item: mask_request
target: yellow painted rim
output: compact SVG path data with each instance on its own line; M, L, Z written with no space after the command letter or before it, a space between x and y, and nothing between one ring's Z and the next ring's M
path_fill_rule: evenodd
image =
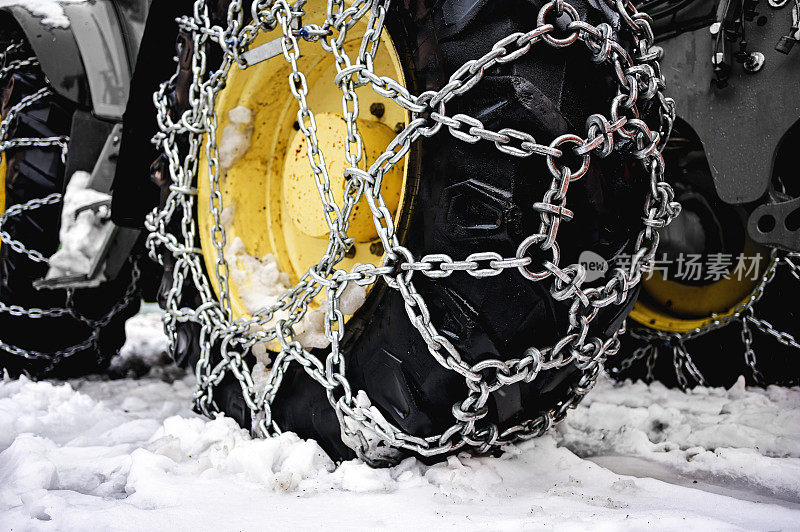
M660 272L655 272L651 278L642 282L642 292L630 315L634 321L649 328L672 333L686 333L732 315L748 300L753 291L758 285L762 276L770 264L770 253L768 249L757 245L747 237L742 254L745 258L760 256L757 273L741 280L733 276L707 285L699 286L688 285L664 279ZM737 264L742 262L741 257Z
M290 65L280 55L243 70L234 65L215 101L218 122L217 145L222 147L228 126L246 134L248 129L240 119L231 120L230 111L242 106L250 110L252 117L249 148L228 167L220 170L220 190L224 212L223 219L228 247L234 242L251 257L276 261L280 271L288 275L289 285L294 285L310 266L320 260L328 241L328 228L323 219L321 202L306 155L306 140L296 125L298 104L289 89ZM341 207L344 187L344 139L346 124L342 117L342 92L333 82L336 71L333 56L321 49L320 44L299 40L301 56L297 65L307 77L309 107L315 116L320 147L325 157L334 196ZM378 95L368 85L355 90L359 100L359 131L364 141L363 159L358 167L365 169L383 152L398 127L404 127L410 120L409 113L388 99ZM354 209L348 235L355 238L355 245L337 267L349 271L357 264L381 265L383 253L366 199L362 197ZM213 219L208 202L211 187L204 143L198 175L198 200L197 215L202 253L212 286L219 297L220 291L215 274L217 254L212 237ZM382 193L398 228L405 204L408 155L384 178ZM405 84L402 65L388 31L383 31L374 70ZM229 277L231 308L234 319L251 317L244 299L251 286L247 279ZM365 16L348 34L345 48L352 58L357 54L367 23ZM326 7L323 0L311 0L305 5L304 23L322 24ZM277 32L261 33L250 46L258 46L278 37ZM231 269L247 267L234 259L225 253Z

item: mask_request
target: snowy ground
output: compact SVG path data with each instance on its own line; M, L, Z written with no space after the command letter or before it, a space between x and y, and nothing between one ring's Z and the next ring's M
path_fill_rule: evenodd
M0 529L91 530L254 530L270 528L329 529L429 527L468 529L609 528L796 529L800 527L800 389L699 389L688 395L656 385L599 383L587 401L550 435L509 449L501 459L458 456L430 468L410 458L391 470L373 470L353 460L335 468L315 444L287 434L274 440L252 440L229 419L206 420L189 411L193 377L161 363L145 377L114 380L88 379L67 382L0 381ZM141 314L128 324L130 339L116 373L136 374L143 367L137 358L160 362L164 344L157 313Z

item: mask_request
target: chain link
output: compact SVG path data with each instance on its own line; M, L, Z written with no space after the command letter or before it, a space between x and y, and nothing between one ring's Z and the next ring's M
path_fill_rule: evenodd
M53 193L43 198L36 198L24 203L11 206L0 217L0 241L18 253L27 255L30 260L35 262L44 263L48 263L48 258L43 256L39 251L27 248L21 241L13 239L11 234L4 230L3 227L10 219L27 211L35 210L47 205L51 205L60 204L62 200L62 193ZM2 153L2 146L0 146L0 153Z
M745 349L745 361L749 368L754 381L759 385L764 385L764 379L762 374L757 367L757 361L755 352L752 346L753 342L752 333L748 322L753 316L753 309L751 306L747 311L747 315L742 321L742 327L741 336Z
M302 26L305 0L291 5L284 0L258 0L250 3L251 22L245 26L242 0L230 2L225 28L212 24L205 0L195 0L193 15L178 20L194 41L188 108L177 114L170 106L170 93L175 90L177 73L154 94L160 131L153 140L165 154L172 183L166 202L147 216L148 246L153 259L174 261L172 287L166 297L165 330L175 351L178 323L190 321L200 325L200 359L196 366L196 408L208 416L218 410L213 391L229 371L236 377L252 416L254 433L267 436L281 431L272 419L271 406L289 366L297 362L325 390L339 420L344 442L372 465L395 459L392 449L404 449L427 457L469 447L481 452L540 434L564 417L594 385L606 357L618 351L620 330L607 339L589 336L589 325L602 307L622 304L652 262L659 239L656 229L669 223L681 210L664 178L662 151L674 120L674 103L663 95L664 84L647 17L625 1L614 5L633 42L633 57L617 41L610 24L587 24L572 5L562 0L545 4L530 32L515 32L496 42L487 53L460 66L439 90L414 95L398 81L374 72L374 61L390 5L389 0L328 0L323 26ZM232 67L249 68L242 56L259 33L278 31L284 59L291 68L288 89L298 104L297 123L308 144L307 157L321 201L321 213L330 230L328 246L318 261L276 302L246 319L231 318L228 266L224 255L225 231L220 219L224 199L220 193L215 99ZM433 136L443 130L465 143L490 142L502 153L516 157L542 156L552 181L547 192L533 207L541 219L539 230L522 241L512 258L493 252L475 252L462 259L436 253L417 258L399 242L393 219L381 193L383 178L420 138ZM463 377L469 395L452 406L454 424L441 434L424 437L407 434L379 415L362 393L351 388L340 346L346 327L338 299L351 281L365 286L381 279L402 296L407 314L435 361ZM584 135L562 135L548 144L539 143L529 133L507 127L494 131L472 116L446 113L447 103L469 92L493 67L514 62L539 46L567 47L581 42L594 62L608 67L619 89L606 116L595 114L588 118ZM569 306L569 328L553 346L529 348L521 359L505 360L489 359L470 364L432 322L427 304L415 287L414 273L435 279L461 272L480 279L509 270L537 283L547 281L551 295ZM580 264L560 266L559 226L574 216L565 206L569 185L587 173L592 156L605 157L614 149L639 162L649 175L650 185L631 265L611 271L602 287L584 287L586 272ZM299 38L317 44L333 56L347 134L344 144L346 189L339 201L333 195L325 159L316 137L316 122L307 102L308 86L300 65ZM489 394L509 384L534 381L541 373L570 365L582 372L570 395L549 411L505 429L487 420ZM365 171L360 168L363 142L358 129L359 99L354 89L365 85L410 112L412 118ZM336 267L353 241L347 233L353 209L360 197L366 198L385 254L381 266L361 265L350 273ZM204 136L211 192L208 205L213 220L212 237L217 257L207 276L196 246L197 231L194 213L202 204L192 192ZM325 332L332 349L322 361L295 340L294 326L302 319L316 294L326 290ZM256 387L244 356L256 343L279 343L265 382ZM366 28L356 57L350 57L343 47L349 31L367 15ZM186 282L194 283L203 302L195 309L184 307L182 295ZM206 53L209 45L222 48L222 63L210 72ZM659 123L648 125L640 113L641 102L655 109ZM569 17L565 37L552 23L561 13ZM577 169L562 163L567 154L577 156ZM550 260L535 259L534 248L547 253ZM220 297L215 297L209 275L214 278Z

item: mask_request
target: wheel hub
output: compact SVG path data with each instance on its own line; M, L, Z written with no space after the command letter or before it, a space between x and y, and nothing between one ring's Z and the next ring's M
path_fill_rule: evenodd
M329 227L323 214L317 180L309 163L309 144L298 122L298 103L289 88L290 65L280 56L243 69L233 66L215 102L215 112L218 120L217 143L222 153L229 126L248 138L235 161L220 169L219 185L223 209L219 219L225 230L225 247L235 246L236 253L224 252L232 273L229 277L231 308L235 318L250 317L257 309L272 303L257 304L252 297L265 276L278 284L272 295L277 295L296 283L324 254L328 247ZM333 82L337 72L333 57L317 43L299 40L301 55L298 66L305 74L308 87L307 105L313 112L319 151L323 156L330 179L330 191L341 209L347 188L345 146L348 134L346 121L342 118L342 92ZM410 118L406 111L372 90L369 85L355 89L358 100L357 127L364 144L358 168L366 171ZM381 265L383 252L367 199L361 195L349 219L348 235L354 242L337 268L349 271L358 264ZM408 155L383 177L382 195L397 227L407 203L405 193ZM218 255L214 243L215 218L207 202L198 203L197 214L201 247L208 272L216 272ZM387 73L405 85L402 67L388 32L383 31L374 70ZM200 198L209 196L213 183L204 147L200 156L197 186ZM357 53L366 29L366 20L362 20L348 31L344 48L351 56ZM326 3L318 0L307 2L303 24L323 24ZM247 124L236 124L238 107L248 108L251 119ZM250 47L256 47L276 37L272 32L259 35ZM211 285L220 296L219 280L212 274Z
M283 169L281 197L281 207L286 219L290 220L297 231L306 236L321 239L319 257L327 244L329 229L320 211L319 193L314 181L310 178L307 154L308 146L305 136L301 131L297 131L289 145ZM344 145L347 134L346 123L340 115L333 113L318 113L316 119L319 148L325 155L334 197L342 198L346 189L345 168L349 165L345 158ZM395 132L384 123L358 118L357 123L364 145L363 154L367 162L372 163L395 136ZM348 235L356 239L356 245L377 240L378 236L369 207L363 198L356 205L350 219ZM387 176L382 192L385 202L392 213L396 212L403 184L402 174L394 168Z
M652 329L673 333L686 333L732 315L748 301L751 293L756 289L769 265L770 250L754 243L747 235L741 213L717 200L711 202L697 192L688 192L678 197L684 208L670 226L660 230L661 241L659 249L665 251L655 259L667 263L654 269L652 276L643 281L642 293L631 314L633 320ZM687 261L696 260L700 274L693 278L688 272ZM717 271L710 277L709 267L716 262Z

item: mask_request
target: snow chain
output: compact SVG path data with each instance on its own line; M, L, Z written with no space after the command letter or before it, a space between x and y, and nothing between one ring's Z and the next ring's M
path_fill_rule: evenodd
M744 358L754 382L762 387L766 384L763 375L759 369L756 354L752 346L753 341L751 326L772 337L779 342L800 351L800 342L790 333L778 330L769 322L756 316L756 306L776 274L777 269L782 266L787 267L796 280L800 281L800 253L787 253L779 254L778 250L773 249L769 265L758 284L750 294L728 315L684 333L671 333L643 327L632 327L629 334L633 337L648 343L636 349L632 355L611 371L615 374L623 374L637 361L644 359L647 371L646 379L650 381L654 380L653 370L661 348L671 352L673 366L678 384L683 390L695 385L706 386L707 382L701 371L697 367L686 346L686 342L722 327L738 325L741 329L740 335L744 349Z
M325 389L339 419L343 441L369 464L392 463L401 448L427 457L469 447L481 453L516 440L539 436L579 403L601 373L606 356L618 352L620 331L607 338L589 337L589 325L602 307L621 304L651 265L659 239L658 231L681 211L665 178L662 152L674 121L674 102L663 94L664 85L648 17L623 0L610 4L632 35L635 53L633 57L616 41L610 24L590 25L566 0L554 0L541 7L535 26L527 33L514 33L497 42L485 55L462 64L440 90L413 95L395 79L374 73L373 62L391 0L356 0L347 8L342 0L329 0L323 26L302 26L304 0L291 5L284 0L256 0L248 7L253 21L245 25L242 0L233 0L227 11L227 27L213 26L205 0L195 0L193 16L178 18L179 25L192 36L194 47L188 109L179 116L169 114L169 97L178 75L163 83L154 96L161 131L154 139L167 157L172 184L165 206L147 215L148 247L153 258L163 263L165 254L175 257L172 288L167 296L165 327L174 352L177 322L191 321L200 325L200 359L196 366L196 408L210 417L217 409L213 391L229 371L237 378L252 416L254 435L265 436L280 433L270 410L288 365L296 362ZM246 319L232 320L222 209L215 98L233 66L248 68L244 55L259 32L280 32L283 57L292 66L289 88L298 102L297 124L310 145L309 159L330 233L327 251L277 302ZM492 252L474 253L462 260L438 253L417 258L399 243L392 218L381 194L382 178L409 150L416 140L446 131L463 142L492 142L502 152L514 157L542 156L552 178L550 188L533 208L541 215L539 231L525 239L511 258ZM363 394L350 388L340 344L346 326L338 299L348 283L371 284L381 279L403 296L408 316L439 364L464 376L469 396L453 405L454 424L441 434L423 437L405 433L382 417ZM525 132L512 129L489 130L473 116L447 114L446 103L474 88L488 68L517 60L537 46L567 47L580 42L594 61L611 69L618 89L607 117L596 113L588 118L584 135L564 134L545 146ZM505 361L492 359L470 365L430 321L427 304L417 291L412 277L416 272L434 279L460 271L475 277L495 276L511 268L532 282L547 282L554 299L571 303L568 331L555 345L543 348L530 347L523 358ZM559 267L558 228L573 215L565 206L568 187L587 172L592 154L603 158L616 148L639 160L649 174L650 185L643 212L643 229L638 235L630 267L614 269L600 288L583 288L586 271L580 264ZM314 115L308 107L306 78L298 65L298 38L314 41L334 56L348 134L345 145L347 186L341 206L333 196L324 155L318 147ZM541 373L569 365L579 368L583 375L569 398L550 411L503 430L485 420L490 393L519 381L532 382ZM357 128L358 102L354 89L365 84L410 112L412 118L366 172L358 168L362 142ZM363 194L369 204L386 257L381 266L363 265L350 272L336 268L352 241L347 232L351 210ZM332 350L322 362L294 340L293 326L300 321L312 299L324 289L328 298L325 329ZM212 274L219 285L220 297L216 298L196 245L195 203L205 201L215 221L212 231L217 258ZM276 340L280 345L265 384L255 385L244 356L253 345ZM348 30L366 15L369 22L357 57L349 58L343 47ZM204 141L211 189L209 198L198 198L194 182ZM192 279L203 302L197 309L181 307L181 293L186 279ZM205 48L213 43L224 51L222 63L214 72L209 71ZM638 114L641 101L658 109L658 124L650 125ZM559 162L567 149L579 157L581 166L573 169ZM571 18L564 36L549 22L563 14ZM527 254L533 247L546 252L550 260L536 261ZM288 310L290 316L263 330L279 310ZM214 346L220 350L220 362L211 361Z
M0 314L36 319L68 316L87 325L92 331L89 337L78 343L55 352L43 352L27 349L0 341L0 351L33 360L47 360L48 364L43 371L44 375L56 368L60 361L92 347L101 359L109 355L98 352L98 342L101 329L107 325L115 315L124 309L138 293L137 289L140 272L138 265L133 262L132 278L122 299L107 313L99 319L94 320L81 315L72 304L72 291L67 291L65 307L55 307L46 309L34 308L26 308L16 305L7 305L0 300ZM0 155L12 149L36 147L52 147L60 149L62 165L66 160L69 138L65 136L38 138L7 138L15 119L20 112L54 93L49 87L45 87L25 97L8 110L7 114L0 120ZM49 259L36 250L28 248L25 244L13 237L4 227L8 220L25 212L46 206L60 204L63 198L61 193L53 193L43 198L35 198L24 203L14 205L5 210L0 217L0 242L14 252L26 255L31 262L47 263ZM27 67L38 66L38 60L34 57L22 59L11 59L14 54L25 51L26 47L23 41L11 43L0 55L0 85L15 72Z

